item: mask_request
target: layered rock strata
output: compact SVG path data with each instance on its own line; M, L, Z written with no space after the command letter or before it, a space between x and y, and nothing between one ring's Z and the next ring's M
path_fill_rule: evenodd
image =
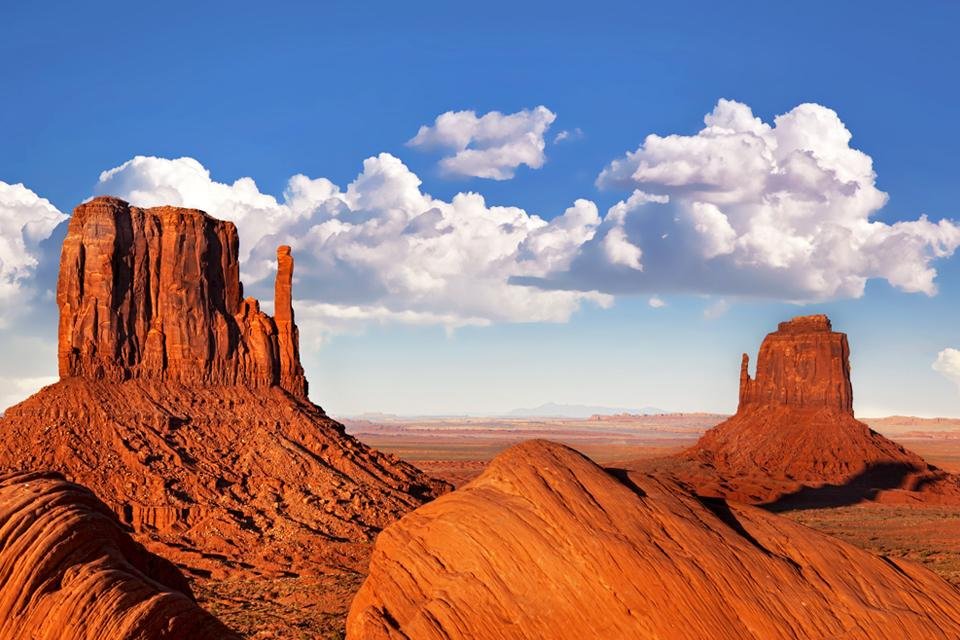
M215 640L238 637L195 604L185 577L169 562L151 554L128 536L110 510L88 490L70 483L55 473L0 474L0 640L85 640L96 638L123 640Z

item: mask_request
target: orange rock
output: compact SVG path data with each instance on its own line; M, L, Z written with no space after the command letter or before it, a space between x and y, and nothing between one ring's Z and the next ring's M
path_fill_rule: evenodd
M194 603L187 581L172 564L149 553L126 534L109 509L86 489L69 483L53 472L0 475L0 640L84 640L92 638L171 640L190 639L205 640L234 638L238 637Z
M776 638L835 639L960 638L960 591L920 566L900 560L879 557L760 509L712 499L698 499L663 477L621 473L615 477L571 449L544 441L530 441L503 452L478 479L406 516L379 535L367 579L351 605L346 637L357 640L435 640L456 638L581 640L591 638L746 640Z
M875 432L854 418L847 335L833 331L828 317L815 314L780 323L778 330L765 337L759 352L755 379L748 374L748 355L743 356L740 377L740 400L737 414L705 433L695 446L674 460L654 464L657 468L670 471L702 495L723 497L781 508L796 506L846 504L868 499L895 500L960 501L960 483L956 477L930 466L919 456ZM650 464L640 464L638 468L651 468Z
M294 320L294 313L292 303L292 281L294 262L289 246L280 246L277 251L278 261L278 269L275 286L274 315L278 333L279 362L280 378L279 382L281 387L300 397L307 397L307 384L299 356L299 332Z
M288 246L278 250L279 266L276 285L278 321L260 311L257 300L242 297L238 259L238 235L234 224L217 220L200 211L170 207L139 209L115 198L99 197L75 208L63 246L57 296L60 309L59 346L59 375L120 382L131 379L170 380L190 384L242 384L253 389L278 385L297 397L306 398L307 385L299 359L297 332L291 305L292 258Z
M798 317L780 324L777 332L769 334L762 343L758 358L756 379L751 379L748 373L749 356L744 353L742 361L739 412L754 406L782 405L799 408L826 409L852 415L853 411L847 335L832 331L831 321L824 314Z
M63 248L59 282L61 379L0 416L0 470L53 469L92 489L151 548L187 567L218 576L244 570L280 576L314 572L357 553L348 546L369 541L386 525L448 488L398 458L372 450L353 438L308 399L292 305L293 260L288 247L279 248L274 319L260 311L256 299L241 297L236 227L198 211L168 207L141 210L115 198L97 198L76 208Z

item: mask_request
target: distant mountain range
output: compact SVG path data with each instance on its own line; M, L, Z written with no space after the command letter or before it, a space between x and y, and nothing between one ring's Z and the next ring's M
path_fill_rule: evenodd
M638 408L630 408L584 405L563 404L550 402L531 408L521 408L512 410L502 415L513 417L552 417L575 418L588 418L594 415L615 415L619 414L650 415L662 414L667 412L659 408L650 406Z

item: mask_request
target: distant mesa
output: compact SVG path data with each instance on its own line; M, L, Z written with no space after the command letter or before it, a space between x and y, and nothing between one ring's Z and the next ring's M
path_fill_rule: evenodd
M665 413L664 411L655 407L629 408L623 408L587 405L563 404L550 402L535 407L514 409L504 415L508 417L543 417L577 419L588 419L594 416L630 415L656 415Z
M778 330L766 336L758 354L755 378L749 375L749 357L744 353L741 365L738 413L704 434L697 444L679 457L659 466L672 472L700 494L768 505L772 508L841 505L867 500L890 500L960 501L960 483L955 477L927 464L921 457L877 433L854 417L847 335L833 331L830 320L824 315L801 316L779 324Z
M351 606L347 627L348 640L438 640L452 638L581 640L587 638L757 640L770 638L849 639L960 637L960 592L930 571L906 561L879 557L758 508L693 496L666 477L604 470L573 450L547 441L529 441L502 452L476 480L404 517L379 535L367 578Z
M0 586L0 640L85 640L90 638L172 640L225 640L238 637L195 603L186 579L171 563L151 554L130 538L109 508L86 489L67 482L53 472L0 475Z
M173 207L142 209L115 198L100 197L76 207L63 245L57 299L60 308L59 357L61 380L7 411L0 421L0 471L52 469L93 490L148 547L204 575L215 577L254 571L259 575L309 575L327 565L355 562L354 543L370 541L386 525L449 488L401 460L365 447L307 398L308 386L299 357L299 338L292 305L293 258L288 247L279 247L273 318L262 311L256 298L244 297L239 275L237 230L233 224L215 219L200 211Z

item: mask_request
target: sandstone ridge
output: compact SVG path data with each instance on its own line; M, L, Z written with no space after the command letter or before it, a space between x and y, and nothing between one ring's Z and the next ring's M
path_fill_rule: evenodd
M123 640L229 639L238 637L195 604L186 580L172 564L149 553L123 531L110 510L86 489L66 482L61 476L51 473L0 474L0 604L0 640L84 640L96 637Z
M351 606L347 629L349 640L438 640L452 638L580 640L584 638L654 638L737 640L785 638L872 640L910 637L951 638L960 636L960 592L931 572L909 562L876 556L757 508L695 497L665 477L607 472L571 449L544 441L529 441L505 451L474 481L408 515L379 535L367 579Z

